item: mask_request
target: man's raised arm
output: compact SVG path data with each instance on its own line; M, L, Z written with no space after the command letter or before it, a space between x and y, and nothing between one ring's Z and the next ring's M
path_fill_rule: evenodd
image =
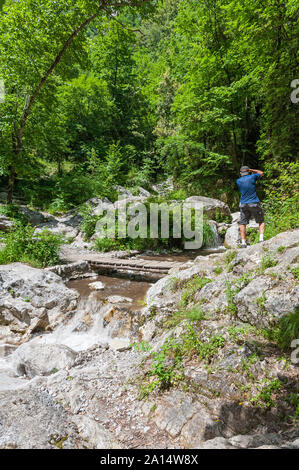
M250 169L248 170L252 173L255 173L260 174L261 178L262 177L264 176L264 172L260 170Z

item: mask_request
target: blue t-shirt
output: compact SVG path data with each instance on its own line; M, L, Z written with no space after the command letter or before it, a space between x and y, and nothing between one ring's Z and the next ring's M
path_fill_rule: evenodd
M261 174L256 173L255 174L243 176L239 178L236 182L239 190L241 194L241 198L240 203L241 205L260 202L260 201L256 193L256 181L261 178Z

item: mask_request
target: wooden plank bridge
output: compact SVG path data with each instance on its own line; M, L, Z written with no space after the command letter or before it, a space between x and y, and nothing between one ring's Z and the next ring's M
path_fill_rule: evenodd
M62 258L66 264L49 269L62 276L64 272L67 277L71 275L72 265L76 265L85 264L90 271L100 274L114 275L119 275L122 277L133 277L145 279L148 277L149 279L156 280L167 275L172 268L181 266L182 262L164 260L154 259L130 258L120 258L108 256L104 254L94 253L79 253L74 250L68 250L63 253Z
M181 263L174 262L168 261L150 260L136 259L126 259L108 258L109 257L98 260L90 260L89 263L92 268L97 271L114 272L130 273L134 274L135 273L139 274L146 273L151 273L160 275L162 277L168 274L169 270L180 265Z

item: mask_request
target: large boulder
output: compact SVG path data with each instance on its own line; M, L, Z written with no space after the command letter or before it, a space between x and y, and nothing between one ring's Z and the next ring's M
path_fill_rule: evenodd
M79 233L81 225L83 219L81 215L72 211L65 215L60 217L48 216L48 220L40 224L36 227L35 233L39 233L45 230L47 230L54 234L58 235L62 235L66 239L74 239Z
M237 316L243 321L259 326L270 326L271 320L275 323L277 318L280 318L292 312L297 304L299 306L299 286L289 280L280 280L274 277L270 270L269 274L254 279L235 296L235 301L238 311Z
M99 198L93 198L89 200L85 203L89 206L91 210L91 214L96 216L101 215L102 215L104 211L114 208L113 204L109 199L105 197L103 200Z
M76 352L64 345L58 344L39 344L33 341L20 346L13 354L12 360L17 373L20 375L26 375L31 378L35 376L47 376L58 371L58 370L71 368L74 363L76 356Z
M178 391L173 391L163 397L155 410L153 419L155 423L160 430L165 430L170 436L175 438L180 435L184 444L188 448L192 447L199 440L211 439L220 435L220 427L215 417L212 417L211 411L204 405L195 401L193 402L190 396Z
M223 202L219 200L202 196L191 196L184 201L192 204L202 204L204 214L206 214L209 219L217 220L223 216L230 216L231 214L228 205Z
M226 232L225 237L224 243L225 247L230 248L237 248L240 244L241 240L240 235L239 224L235 223L230 226Z
M54 323L67 312L73 310L77 305L78 293L66 287L60 277L54 273L45 270L37 269L21 263L15 263L8 265L0 266L0 325L8 325L13 332L23 333L29 329L33 320L37 318L41 320L40 325L45 324L45 315L47 314L50 324Z
M225 236L224 245L228 248L238 248L240 245L241 241L239 224L240 220L240 213L233 213L232 215L233 219L233 223L230 225L226 231ZM248 225L247 223L247 233L248 235L249 231L258 231L259 226L254 220L250 220Z
M190 301L196 302L202 305L203 310L216 318L219 313L234 309L237 317L241 320L260 327L268 327L276 323L284 316L294 311L295 306L299 304L299 290L292 270L298 267L298 255L299 229L280 234L264 243L253 245L244 250L236 250L228 253L199 256L193 261L172 269L168 275L157 282L147 291L147 307L142 313L147 317L151 317L154 310L158 312L159 321L163 321L162 317L178 310L178 304L182 291L190 279L204 277L211 281L190 295ZM148 325L144 330L150 331L154 330L153 325ZM147 335L146 331L140 330L141 335Z

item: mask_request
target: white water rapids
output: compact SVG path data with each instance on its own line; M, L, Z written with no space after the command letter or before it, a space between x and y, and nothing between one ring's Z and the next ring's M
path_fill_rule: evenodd
M67 346L77 352L86 350L95 345L99 345L108 344L110 348L114 349L130 345L130 340L125 337L112 336L109 325L104 326L104 313L103 300L110 296L120 296L132 298L132 303L126 305L127 309L133 312L142 308L140 301L143 301L146 293L151 284L147 282L141 282L125 279L116 278L109 276L100 276L97 279L93 278L70 281L67 286L78 291L80 295L79 303L75 312L71 318L67 321L63 321L51 332L45 332L34 336L30 341L31 343L46 344L58 344ZM13 345L10 350L6 348L5 337L0 344L0 390L13 390L28 384L28 378L21 377L17 375L14 367L14 349ZM179 254L175 259L185 262L194 258L199 254L207 254L219 251L220 246L199 252ZM92 291L88 284L97 280L101 282L106 286L102 291ZM170 255L159 256L159 259L165 259L172 260L175 258ZM86 315L91 319L90 325L86 324Z

